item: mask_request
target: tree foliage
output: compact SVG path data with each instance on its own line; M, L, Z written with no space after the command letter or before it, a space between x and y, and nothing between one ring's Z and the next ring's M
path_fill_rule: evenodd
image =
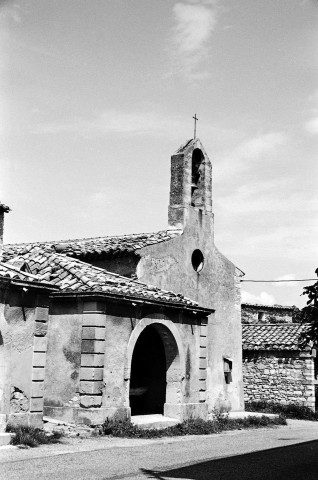
M308 326L303 332L301 338L301 344L304 345L310 343L310 342L316 346L318 346L318 281L312 285L304 287L303 295L308 295L307 305L301 310L299 315L299 319L302 323L306 323ZM318 277L318 267L315 272Z

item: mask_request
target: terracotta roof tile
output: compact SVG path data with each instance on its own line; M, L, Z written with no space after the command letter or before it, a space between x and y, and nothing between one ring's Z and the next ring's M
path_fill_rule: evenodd
M298 342L302 331L308 327L302 324L289 324L256 324L242 325L242 332L243 350L299 350Z
M38 276L29 272L20 270L21 269L17 267L8 263L0 262L0 277L8 278L12 280L19 280L24 282L33 283L39 283L43 284L43 287L53 287L52 283L44 281Z
M144 247L170 240L182 234L182 230L165 230L156 232L116 236L108 236L57 241L38 242L21 244L10 244L4 245L3 254L3 259L7 260L11 258L31 252L35 248L40 248L47 251L59 253L63 253L71 257L83 259L89 256L102 255L100 256L127 254L138 250Z
M34 248L31 252L25 253L22 257L28 266L32 274L36 275L40 280L49 278L51 283L60 287L60 291L65 292L75 291L80 292L101 292L123 296L131 298L138 298L146 300L168 303L189 308L196 310L201 310L197 303L181 295L139 282L139 281L124 277L90 265L77 259L71 258L63 254L59 254Z

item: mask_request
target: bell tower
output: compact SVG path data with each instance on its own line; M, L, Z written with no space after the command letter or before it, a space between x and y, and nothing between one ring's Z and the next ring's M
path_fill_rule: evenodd
M212 217L212 165L199 139L191 139L181 146L171 157L171 170L170 201L168 215L168 219L169 227L176 228L183 228L186 224L190 209Z

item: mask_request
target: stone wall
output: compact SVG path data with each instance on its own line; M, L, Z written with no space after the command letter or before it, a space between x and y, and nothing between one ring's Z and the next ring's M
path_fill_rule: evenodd
M241 319L243 324L247 324L262 323L266 324L287 323L292 323L297 309L296 307L286 307L278 306L254 305L242 304L241 309Z
M286 404L291 403L297 403L315 409L314 364L314 358L309 351L302 352L296 351L243 351L243 365L244 397L245 401L252 401L263 400L277 402Z

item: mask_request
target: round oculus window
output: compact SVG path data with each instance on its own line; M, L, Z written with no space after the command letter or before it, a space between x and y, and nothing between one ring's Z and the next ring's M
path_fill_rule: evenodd
M204 264L204 257L201 251L202 250L197 249L193 251L191 259L192 265L194 270L199 273L203 268Z

